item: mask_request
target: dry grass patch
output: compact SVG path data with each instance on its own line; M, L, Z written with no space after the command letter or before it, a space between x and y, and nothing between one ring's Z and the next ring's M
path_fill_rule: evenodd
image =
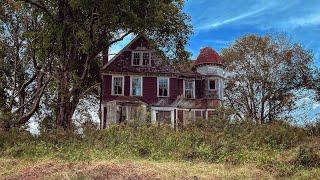
M82 162L72 163L50 160L39 162L41 161L30 163L23 162L22 164L13 161L11 159L11 165L5 164L10 167L6 174L1 174L0 178L11 179L239 179L237 178L246 179L248 178L253 179L271 179L274 177L266 172L258 169L254 164L239 166L220 164L194 163L182 162L165 162L167 161L160 162L140 160L118 160L94 162L88 162L86 163ZM5 160L0 161L5 163Z

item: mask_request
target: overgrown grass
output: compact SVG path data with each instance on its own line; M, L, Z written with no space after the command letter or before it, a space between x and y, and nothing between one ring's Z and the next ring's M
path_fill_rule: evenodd
M221 163L238 166L236 165L254 164L262 170L270 172L279 177L288 177L293 176L301 172L313 171L319 168L320 163L320 146L317 142L320 138L310 135L309 131L303 128L294 126L283 122L275 122L269 125L258 125L249 121L245 122L231 122L224 120L214 120L210 121L200 121L185 128L176 131L169 127L163 126L140 125L134 124L114 126L102 131L98 131L93 129L85 129L83 134L69 133L67 134L62 131L47 133L35 137L26 132L10 131L12 132L2 132L0 138L0 155L3 157L25 159L52 159L57 158L69 162L87 162L116 159L144 159L154 161L172 161L216 163Z

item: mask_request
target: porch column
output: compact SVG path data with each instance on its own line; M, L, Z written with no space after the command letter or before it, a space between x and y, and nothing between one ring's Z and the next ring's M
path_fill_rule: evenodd
M152 124L156 124L156 111L155 110L151 108L151 122Z
M208 120L208 110L205 111L205 117L206 115L205 119Z
M174 110L169 111L171 112L171 127L174 128L174 121L175 117L174 114Z

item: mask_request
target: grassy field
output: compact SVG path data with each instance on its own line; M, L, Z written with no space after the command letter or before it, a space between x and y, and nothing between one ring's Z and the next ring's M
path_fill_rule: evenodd
M166 127L127 125L115 126L103 131L99 131L89 128L84 130L82 134L61 132L57 131L43 133L38 136L33 136L22 130L0 133L0 179L316 179L320 177L320 136L311 132L307 128L297 127L282 122L269 125L258 125L250 123L231 123L227 121L216 121L199 124L194 124L178 132Z
M194 179L275 179L279 178L277 170L268 169L268 167L260 167L255 164L238 165L197 162L183 162L161 161L151 161L139 159L123 160L117 160L99 161L99 160L84 162L68 162L56 159L39 159L35 160L25 159L10 159L0 158L0 179L112 179ZM320 170L318 167L313 169L300 170L285 178L290 179L319 179L320 175Z

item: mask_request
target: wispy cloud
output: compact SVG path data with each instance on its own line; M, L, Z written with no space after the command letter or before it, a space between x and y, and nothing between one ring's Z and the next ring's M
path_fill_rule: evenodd
M212 24L199 27L196 27L197 30L211 29L214 28L231 23L236 21L241 20L254 15L259 13L267 9L266 7L262 7L262 8L255 10L251 12L247 12L236 16L231 18L226 19L216 22L215 22Z

